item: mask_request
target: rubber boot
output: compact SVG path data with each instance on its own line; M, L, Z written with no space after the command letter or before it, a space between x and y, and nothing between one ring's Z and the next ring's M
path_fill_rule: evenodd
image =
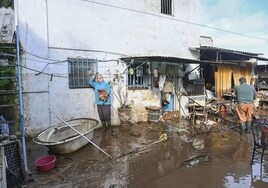
M246 122L240 122L240 126L241 134L244 134L245 132L246 126Z
M251 127L252 122L251 121L247 121L246 124L246 133L250 133Z
M107 121L108 127L109 130L112 135L115 135L115 133L112 128L111 121Z
M101 121L102 125L102 128L107 129L106 122L107 121Z

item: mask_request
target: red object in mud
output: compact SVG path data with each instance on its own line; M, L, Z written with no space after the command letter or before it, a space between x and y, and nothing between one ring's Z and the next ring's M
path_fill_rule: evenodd
M55 167L56 161L56 157L53 155L46 155L48 156L43 156L39 158L35 161L35 164L39 171L46 172L50 171L51 170Z
M265 125L262 130L261 135L261 144L266 145L267 147L268 141L268 125Z

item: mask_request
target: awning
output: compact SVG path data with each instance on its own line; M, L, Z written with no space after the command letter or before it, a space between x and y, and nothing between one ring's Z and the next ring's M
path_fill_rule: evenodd
M268 58L261 57L258 55L263 55L263 53L255 53L240 51L228 49L215 47L209 46L202 46L198 47L193 47L189 48L190 50L201 51L208 51L224 53L234 54L247 57L256 59L262 61L268 61Z
M167 56L132 56L130 57L126 57L118 58L121 60L125 62L126 63L131 63L131 61L136 60L148 60L152 62L152 61L164 63L179 64L218 64L231 64L241 65L247 62L243 61L239 61L235 62L229 61L215 61L197 60L184 58Z
M191 59L177 57L165 56L134 56L130 57L123 57L119 59L125 62L129 62L133 60L144 60L155 61L171 63L178 64L182 64L180 63L187 64L194 64L213 63L217 63L213 61L207 61Z

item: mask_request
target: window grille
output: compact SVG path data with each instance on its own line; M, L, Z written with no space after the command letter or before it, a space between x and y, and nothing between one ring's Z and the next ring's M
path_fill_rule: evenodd
M0 8L5 7L3 8L7 8L12 7L10 8L14 9L14 4L13 0L1 0L0 3Z
M150 83L150 68L146 61L144 60L135 60L128 68L128 78L127 82L129 90L130 89L148 89L151 84Z
M89 86L88 82L90 78L90 73L93 73L94 71L94 67L96 66L97 60L93 59L74 58L68 58L68 63L69 81L69 88L88 88Z
M161 0L161 13L169 15L172 15L172 0Z

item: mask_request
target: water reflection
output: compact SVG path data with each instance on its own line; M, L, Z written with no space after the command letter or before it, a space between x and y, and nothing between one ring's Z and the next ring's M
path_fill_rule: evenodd
M104 188L121 188L126 187L127 183L127 178L129 175L129 166L128 157L126 156L117 160L113 163L113 167L111 171L108 173L107 174L105 178Z
M238 150L234 153L233 158L234 160L232 164L231 170L224 178L224 187L238 188L243 187L260 188L264 187L268 187L267 158L264 158L262 165L260 162L260 158L258 157L255 158L253 165L250 165L251 153L252 155L251 148L251 143L241 139L237 149ZM245 161L249 161L246 164Z
M117 130L118 139L113 137L106 131L98 130L94 133L94 142L114 158L110 159L95 147L91 145L89 145L74 153L67 156L72 158L73 162L67 165L54 169L49 178L43 174L36 173L36 180L31 187L39 187L45 183L50 182L54 184L69 183L74 187L81 187L128 188L137 187L156 188L179 187L187 188L204 187L222 187L233 188L248 187L257 188L268 187L268 156L264 157L263 164L261 165L258 156L254 161L254 165L250 165L252 150L252 144L251 137L243 138L237 133L233 131L227 131L213 132L209 134L200 134L193 139L188 133L183 134L179 133L169 126L162 133L160 127L153 125L154 130L147 130L147 127L133 127L131 131L136 131L143 136L131 136L129 132ZM168 140L149 147L151 143L158 141L159 136L164 133L168 133ZM142 128L146 130L140 131ZM59 176L54 175L59 174Z
M128 187L141 187L145 185L169 174L176 169L181 165L181 160L180 155L183 148L183 144L180 140L177 133L169 132L168 135L169 136L167 141L160 143L141 155L136 155L135 157L129 158L130 168L131 173L132 171L131 178L129 178Z
M259 158L258 161L254 163L253 163L252 167L251 176L252 181L251 183L252 187L264 187L262 186L268 187L268 177L267 168L268 170L267 164L268 166L267 160L264 160L262 164L261 165Z
M237 179L233 176L226 176L225 179L226 182L224 187L237 188L246 187L250 187L251 183L251 179L250 175L245 175L247 176L241 177Z
M104 146L108 146L106 149L108 153L111 153L115 159L111 159L109 163L105 165L105 170L107 167L107 172L105 173L105 177L103 177L103 181L104 183L102 184L104 188L121 188L126 187L127 182L127 178L129 175L129 156L127 155L120 155L125 152L123 151L122 144L119 139L114 139L112 143L111 142L111 136L105 132L100 138L100 145ZM109 168L106 166L111 166Z

